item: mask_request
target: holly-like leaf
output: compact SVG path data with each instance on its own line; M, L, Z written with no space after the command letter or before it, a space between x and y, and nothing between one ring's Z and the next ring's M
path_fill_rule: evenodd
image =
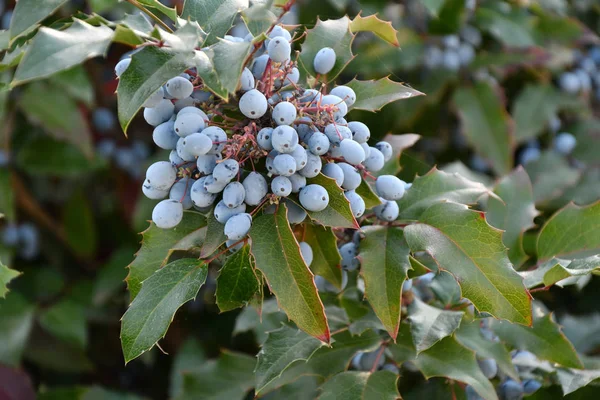
M474 204L481 197L485 194L491 192L483 184L469 180L455 173L446 173L435 168L423 176L415 178L411 187L399 202L400 214L400 219L412 220L416 220L431 206L442 201L449 201L464 204Z
M209 45L217 42L218 38L222 38L231 28L238 13L248 8L249 4L248 0L185 0L181 18L197 21L204 31L208 33L205 43Z
M600 370L583 370L568 368L570 369L558 368L556 371L557 377L562 389L564 397L587 385L593 381L600 378Z
M228 100L228 95L236 90L242 73L244 62L252 47L251 43L243 42L233 42L221 39L218 43L203 51L197 51L196 56L194 60L199 74L207 88L226 101Z
M532 187L528 175L522 167L519 167L510 174L502 178L498 183L494 191L499 197L489 197L487 205L487 219L490 224L496 228L504 230L503 237L503 242L509 250L508 255L511 262L519 267L527 258L523 245L523 235L525 231L535 226L534 219L538 214L534 204Z
M132 60L128 68L120 77L117 91L118 99L118 111L119 121L125 133L129 125L146 100L171 78L178 75L192 65L192 53L183 53L153 46L147 46L132 56Z
M194 298L205 281L208 273L208 268L204 262L194 259L181 259L166 265L143 282L142 287L137 297L133 301L122 318L121 333L121 342L126 363L134 359L152 348L166 334L168 327L172 321L177 310L185 303Z
M379 197L375 193L369 184L363 179L360 184L358 188L354 191L364 200L366 209L370 209L375 207L381 204Z
M255 388L257 395L271 382L276 379L293 363L302 361L306 361L324 344L321 341L293 327L285 325L279 329L268 333L268 337L259 353L255 371L256 383Z
M175 7L172 8L168 7L158 0L135 0L147 8L151 11L155 10L160 12L166 16L174 22L178 21L177 20L177 11Z
M316 212L312 211L306 211L311 219L325 226L341 228L351 228L358 229L359 225L354 216L350 207L350 203L345 196L343 190L337 184L334 179L327 177L321 173L316 177L307 179L307 184L317 184L323 187L328 192L329 198L329 204L324 210ZM298 205L300 205L297 199L293 198Z
M284 204L280 204L276 213L272 215L266 214L255 219L249 234L252 242L251 250L256 262L256 268L262 272L271 290L277 298L278 302L289 318L295 322L299 328L322 341L328 343L330 338L330 334L323 305L320 299L311 273L301 255L299 246L290 227L287 217L287 209Z
M538 258L542 260L547 260L553 257L579 258L589 255L600 253L600 201L584 207L581 207L571 203L557 212L546 222L541 231L538 238L537 247Z
M407 277L407 272L411 268L409 258L410 251L404 238L404 234L401 228L382 226L371 226L363 229L365 237L361 240L359 258L361 262L361 274L365 283L365 296L390 335L394 340L397 336L400 322L402 297L402 286Z
M19 292L11 292L4 300L0 301L0 320L3 322L0 325L0 363L15 367L21 365L21 358L29 339L30 333L33 327L34 320L35 306L28 301Z
M486 339L481 332L480 322L476 320L472 322L462 322L460 328L456 331L454 336L459 343L472 350L481 358L490 358L496 360L498 368L515 380L519 381L519 376L512 362L510 354L506 348L502 343Z
M410 323L412 337L418 354L430 348L436 343L448 336L452 335L460 325L464 312L444 310L428 305L415 297L410 305L408 310L409 314L408 319Z
M493 386L480 370L473 352L459 344L453 337L447 337L435 345L427 350L419 354L414 363L421 371L427 379L437 376L444 377L463 382L469 385L483 398L492 400L498 398Z
M322 276L341 290L342 284L342 274L340 264L341 258L337 246L337 239L331 228L322 227L318 225L307 223L304 227L305 231L303 237L305 242L310 245L313 253L313 260L310 267L314 274Z
M253 387L254 381L254 376L253 371L256 361L254 357L242 353L228 352L222 352L217 360L210 360L204 363L196 370L188 374L184 374L184 381L182 395L176 398L180 400L186 399L211 400L223 399L232 400L243 400L246 396L247 392Z
M329 82L334 80L354 57L351 48L354 36L350 30L350 21L346 16L336 20L327 20L323 21L318 19L314 28L307 30L306 38L302 45L302 51L299 59L301 67L310 75L315 77L318 75L313 66L314 59L319 50L325 47L330 47L335 51L336 59L333 69L325 76L320 76L319 79L324 82Z
M510 47L519 47L523 48L536 45L535 43L529 21L529 15L513 8L510 12L506 13L490 8L482 7L478 7L475 14L475 20L478 26L490 33L499 41Z
M59 87L75 100L83 103L91 109L94 105L95 89L85 69L82 65L80 65L68 70L63 71L52 76L51 81L54 87L58 86ZM53 94L55 94L59 91L53 89Z
M490 326L496 335L503 341L518 349L527 350L533 353L540 359L557 363L565 367L578 368L584 368L573 346L564 335L561 331L559 325L552 320L551 315L549 315L534 318L533 326L529 327L515 324L505 321L492 320Z
M194 21L184 21L182 26L173 33L160 29L158 31L162 39L169 48L176 51L189 52L202 45L202 43L206 34L198 24Z
M525 167L533 185L533 191L535 203L539 207L543 207L553 200L565 195L569 195L573 187L577 183L581 176L581 170L571 166L565 157L553 151L544 151L539 159L528 163Z
M28 48L15 73L11 86L13 87L31 80L47 77L53 74L70 68L82 63L86 60L98 56L105 56L113 36L113 30L105 26L93 26L83 21L75 19L72 25L63 31L42 27Z
M559 321L564 334L580 354L588 354L596 349L600 344L600 314L596 312L595 313L583 315L573 315L565 314Z
M382 107L394 101L416 97L424 94L399 82L394 82L387 77L377 80L373 80L363 81L354 79L345 85L353 89L356 94L356 102L349 108L375 112L380 111Z
M166 264L167 261L174 250L186 250L199 244L204 234L204 230L202 228L206 226L206 220L200 213L186 211L180 225L172 229L161 229L152 223L148 229L141 233L142 237L142 242L140 250L136 254L136 258L128 267L130 271L126 280L132 300L136 297L141 287L143 281Z
M543 263L533 270L520 272L524 279L524 281L527 288L532 288L542 284L546 287L548 287L570 277L581 277L593 273L598 274L600 271L600 256L596 255L584 259L566 260L558 259L554 258Z
M406 239L412 251L427 251L437 262L440 268L448 271L454 275L460 284L464 297L468 298L480 311L489 313L499 318L527 325L531 324L531 298L526 290L521 277L511 266L501 238L502 232L488 225L482 213L469 210L466 206L450 202L434 204L422 214L418 223L406 227L404 231Z
M499 89L486 82L478 82L472 87L461 87L455 93L453 99L464 127L464 132L469 142L477 151L480 155L490 161L492 169L499 175L503 175L509 172L513 164L513 135L512 122L501 100L500 95L495 92Z
M0 260L0 299L4 299L9 290L8 291L7 285L14 279L21 275L21 272L11 269L6 266Z
M383 370L372 373L368 372L349 371L338 374L321 386L321 394L318 400L336 400L342 398L346 400L360 400L367 399L390 400L400 399L400 395L398 391L397 384L398 376L392 372Z
M228 257L219 274L217 281L217 286L215 295L217 304L221 312L229 311L246 305L258 291L259 287L259 283L253 270L254 268L250 252L250 246L246 245L234 254Z
M385 163L383 168L375 173L373 174L376 176L387 175L385 174L396 175L401 171L400 158L403 151L411 147L420 139L420 135L414 134L407 134L397 135L387 134L383 140L388 142L392 147L392 157Z
M222 244L226 242L227 238L224 232L224 224L221 224L216 218L212 210L208 214L207 219L206 232L205 239L202 244L200 250L200 257L205 258L209 256L215 252Z
M440 302L442 302L445 307L448 308L454 305L457 305L461 298L462 293L457 281L449 272L441 270L434 276L429 285L431 290ZM411 265L414 269L415 262L411 261Z
M87 342L87 331L85 309L85 305L73 299L65 299L40 312L39 321L41 327L58 338L67 342L73 344L82 349L85 349Z
M66 0L46 0L42 2L35 0L21 0L16 3L10 23L10 39L12 40L36 28L40 22L53 13L62 5L68 1Z
M268 4L254 4L253 6L248 8L242 12L242 18L248 30L254 37L258 36L262 33L266 32L277 19L277 17L271 10Z
M364 17L360 13L350 22L350 29L353 33L362 32L370 32L394 46L399 47L400 45L397 38L398 32L389 21L384 21L380 19L374 14Z

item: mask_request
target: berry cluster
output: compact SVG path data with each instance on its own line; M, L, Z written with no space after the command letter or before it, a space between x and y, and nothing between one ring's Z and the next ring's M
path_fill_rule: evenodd
M595 94L596 98L600 100L600 46L594 46L582 51L577 50L574 55L574 64L572 70L564 72L558 77L558 85L564 92L575 95L582 93L590 93Z
M482 39L480 31L473 26L467 25L462 30L459 35L447 35L442 37L440 41L432 44L425 50L423 62L428 69L434 69L443 68L452 71L456 71L463 67L468 66L474 60L476 53L476 49L480 46Z
M171 151L169 161L158 161L148 168L142 190L149 199L161 200L153 210L152 219L158 227L168 229L177 226L183 218L183 210L193 208L206 213L214 206L214 217L225 225L224 230L231 247L246 236L252 224L252 215L263 206L285 201L289 210L288 217L291 224L303 222L308 212L320 212L329 206L329 193L322 185L307 183L307 178L316 178L320 173L333 179L344 190L355 218L361 217L365 211L365 202L356 191L364 178L372 178L383 204L374 210L380 220L393 221L398 217L397 200L404 195L405 183L393 175L372 176L393 156L392 146L384 141L369 147L370 131L366 125L357 121L346 122L345 115L356 100L356 93L349 86L336 86L327 94L325 85L318 89L299 86L300 72L292 58L292 35L281 26L274 26L265 42L255 54L249 68L243 68L236 98L228 103L218 101L202 89L202 84L193 69L171 79L146 101L143 114L147 123L154 127L153 138L158 147ZM333 70L336 60L335 50L323 47L314 57L313 67L322 76ZM129 65L130 59L124 59L114 68L118 77ZM310 247L305 242L301 247L306 260L310 259ZM253 39L250 35L244 39L227 36L225 40L240 41ZM294 193L294 200L285 200Z
M19 225L10 223L4 226L2 233L2 238L3 244L18 251L19 255L24 259L29 260L34 258L38 255L39 249L39 233L37 227L31 223L24 223Z

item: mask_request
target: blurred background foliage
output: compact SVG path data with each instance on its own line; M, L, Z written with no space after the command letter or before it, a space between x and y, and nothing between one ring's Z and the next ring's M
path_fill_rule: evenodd
M157 158L148 127L136 119L126 138L117 123L114 66L132 48L114 44L106 59L95 59L51 78L0 92L0 212L4 214L1 226L0 260L23 274L11 283L10 292L0 303L0 398L32 398L34 389L42 399L169 398L181 393L183 370L214 374L221 365L212 360L223 348L247 353L253 361L266 330L279 326L282 314L265 311L261 324L252 309L220 315L214 302L215 276L210 276L197 299L181 309L161 345L168 356L156 349L124 366L119 341L119 319L129 302L123 280L140 240L138 233L146 228L153 203L140 194L143 171ZM355 77L370 79L386 75L424 92L424 96L390 104L377 114L355 111L351 118L366 122L376 140L388 134L416 133L422 136L415 146L401 155L401 178L409 182L435 165L493 187L495 180L522 163L532 180L536 208L544 212L535 219L538 226L554 211L571 201L584 206L600 199L600 39L600 5L594 0L532 0L498 1L445 0L399 1L371 0L300 0L286 23L313 26L318 18L378 14L396 27L401 48L392 47L370 34L359 34L354 44L356 57L338 81L346 82ZM565 326L565 333L589 355L598 354L600 340L582 340L600 337L599 280L595 277L560 291L553 289L538 295ZM96 13L115 21L137 10L116 0L67 1L44 25L57 26L76 12ZM23 54L19 46L0 61L0 82L9 82L11 69ZM1 29L8 29L14 2L1 0ZM451 398L449 393L433 379L427 390L439 390L434 398ZM599 394L596 386L576 392L582 398ZM404 391L406 398L422 398L422 388ZM576 137L575 149L564 148L571 143L563 132ZM230 33L244 36L242 22ZM182 1L163 1L180 9ZM525 234L525 253L532 249Z

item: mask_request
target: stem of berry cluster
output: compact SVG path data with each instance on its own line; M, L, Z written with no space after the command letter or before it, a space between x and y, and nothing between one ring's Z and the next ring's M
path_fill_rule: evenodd
M127 0L128 2L145 13L158 23L158 24L169 33L173 33L173 30L157 16L141 4L136 0Z

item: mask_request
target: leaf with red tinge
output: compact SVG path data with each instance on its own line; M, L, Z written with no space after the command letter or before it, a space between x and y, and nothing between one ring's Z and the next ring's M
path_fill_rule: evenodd
M353 33L360 32L371 32L378 36L378 37L394 46L399 47L400 44L397 38L398 32L389 21L385 21L378 18L375 14L364 17L359 13L352 21L350 24L350 29Z
M36 394L29 376L22 370L5 366L0 364L0 399L5 400L32 400L36 399Z
M262 272L271 290L275 295L281 308L285 311L289 318L295 322L300 329L326 343L330 341L330 333L323 305L317 291L313 276L301 255L299 246L290 227L287 217L287 209L284 204L280 204L276 213L263 215L255 219L249 234L251 241L251 250L256 262L256 268Z

